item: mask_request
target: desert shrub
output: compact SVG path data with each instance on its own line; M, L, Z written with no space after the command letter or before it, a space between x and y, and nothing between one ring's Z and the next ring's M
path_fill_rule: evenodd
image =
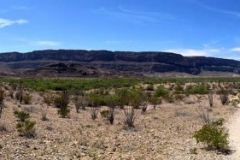
M41 120L43 121L47 121L48 120L47 115L48 106L44 109L42 106L41 111Z
M55 101L53 96L50 94L45 94L47 95L43 96L43 102L47 104L49 106Z
M179 94L183 92L184 90L184 88L182 86L182 84L181 86L178 82L174 89L174 93Z
M19 121L16 126L17 130L18 131L20 136L24 136L28 138L34 137L35 135L35 130L34 125L35 127L36 122L30 121L30 117L29 113L27 113L23 111L19 111L15 110L14 113L15 117L19 119Z
M26 104L30 104L32 97L28 94L24 95L23 95L22 99L25 105Z
M196 109L199 116L203 124L211 124L212 122L212 121L209 115L209 111L205 109L204 109L202 105L201 105L196 108L198 109Z
M35 136L35 130L34 125L35 127L36 122L31 121L27 120L26 121L17 123L16 127L18 132L19 132L20 137L21 136L24 136L28 138L36 137Z
M176 94L173 96L175 100L183 100L184 96L183 94Z
M75 108L77 113L79 113L80 108L85 109L85 106L87 103L84 92L82 91L76 91L75 93L74 102Z
M107 105L106 98L108 96L102 95L100 95L95 93L91 93L89 94L88 95L88 105L94 107L103 106Z
M129 105L131 97L131 91L129 89L125 89L125 88L123 89L118 89L116 92L116 94L118 98L118 105L121 106L119 107L123 109L125 105Z
M57 113L62 117L60 118L65 118L69 117L70 109L67 107L62 107L60 108L59 108Z
M114 112L114 108L110 108L109 113L107 119L109 120L110 124L113 124L115 118L114 115L115 117Z
M211 93L208 94L208 100L210 108L211 107L213 106L213 94Z
M110 124L113 124L115 118L115 114L114 112L119 100L119 97L116 95L109 95L106 99L107 104L109 108L109 112L107 116L108 121L109 119Z
M134 123L136 116L135 115L134 108L129 106L128 107L124 109L124 124L131 128L132 127L134 127Z
M9 85L9 95L13 100L14 96L14 90L16 90L16 85L15 85L11 83Z
M228 95L229 92L226 90L222 90L224 89L221 90L217 93L221 94L218 96L220 96L220 100L222 104L223 105L227 104L229 100Z
M21 83L18 88L18 91L17 91L15 96L17 100L21 103L23 100L23 86Z
M55 97L54 102L55 106L58 108L63 108L67 107L67 106L69 102L69 95L67 91L62 91L60 96Z
M188 94L208 94L210 86L207 84L199 84L195 86L187 86L186 91Z
M130 99L129 104L135 109L139 109L143 102L146 101L147 97L146 99L146 95L141 91L139 90L132 90L130 93Z
M92 120L96 120L97 118L97 107L91 107L91 118Z
M28 119L30 118L30 114L24 111L20 111L16 110L14 112L15 117L18 118L19 121L24 122Z
M211 149L216 150L222 153L227 154L228 154L230 150L229 147L229 143L228 139L229 135L225 128L223 127L221 123L213 123L211 124L204 124L201 129L195 132L194 137L196 139L197 143L202 142L207 146L207 149Z
M69 117L70 109L68 108L69 98L69 93L66 91L62 91L61 95L58 97L56 97L54 102L56 107L58 107L59 108L57 113L63 118L65 118Z
M169 91L164 88L165 87L159 86L156 91L155 90L154 96L165 98L168 98L169 96Z
M106 110L102 110L101 109L100 114L103 118L107 118L109 114L109 110L108 109Z
M154 109L156 109L156 107L157 105L162 103L162 102L161 98L154 96L150 96L148 99L148 101L152 104Z

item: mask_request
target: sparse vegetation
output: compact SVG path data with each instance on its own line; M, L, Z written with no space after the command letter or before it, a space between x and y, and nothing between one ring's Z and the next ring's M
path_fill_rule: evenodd
M234 88L240 82L228 83L229 79L179 78L172 79L160 78L125 79L117 78L108 78L60 79L33 79L21 80L21 84L17 79L13 79L14 84L19 84L13 92L10 92L11 86L4 82L3 90L3 100L6 105L4 109L4 115L1 120L0 129L3 146L7 138L11 143L16 142L7 137L13 138L14 132L18 132L20 136L31 137L36 137L36 130L40 138L34 139L34 144L28 141L24 138L15 137L15 140L30 146L28 149L31 153L35 152L38 159L40 150L45 159L48 152L54 153L68 151L74 151L74 155L67 157L80 159L85 156L77 153L84 153L87 158L90 154L83 152L86 150L93 151L91 147L93 146L97 155L102 155L99 158L103 159L107 157L103 151L111 152L112 156L117 156L120 152L124 158L128 158L124 151L136 151L137 148L143 152L151 150L154 156L161 152L167 152L173 146L172 141L176 141L175 146L180 148L182 143L186 141L191 141L185 144L187 149L182 151L177 151L173 155L179 155L182 159L186 159L190 157L202 156L207 150L198 149L195 144L191 147L192 141L196 140L206 145L206 149L216 150L223 153L229 153L229 149L225 142L224 138L228 136L221 120L213 121L212 116L228 118L235 110L234 106L231 108L219 106L221 99L214 99L214 106L212 109L213 97L223 94L219 90L226 90L231 101L227 101L235 104L235 107L239 102L238 89ZM63 118L69 117L70 107L75 107L76 111L71 113L71 119L60 119L56 120L59 116ZM50 146L52 150L39 148L34 146L40 145L45 143ZM31 96L30 105L24 101L24 96L29 94ZM20 87L23 94L21 105L18 101L22 98L19 95ZM14 116L18 119L17 124L11 122ZM142 154L137 159L147 159L146 155ZM159 136L164 143L156 143ZM15 95L18 100L12 99L11 94ZM163 156L165 158L172 158L171 155ZM190 138L195 130L197 130L191 140ZM215 80L222 82L220 83L208 81ZM3 154L7 153L4 145ZM155 107L161 104L161 108L157 109ZM200 117L202 124L198 121L197 117ZM110 133L109 139L104 136ZM35 91L36 85L39 85L37 91ZM10 130L16 126L16 131ZM173 101L176 103L171 104L167 103ZM72 147L80 144L81 147ZM32 88L27 88L27 86L35 86ZM207 138L212 137L212 142ZM30 113L31 117L34 121L30 121ZM210 151L209 155L215 154ZM8 128L10 132L5 133ZM150 145L155 142L157 145ZM0 101L1 99L1 89L0 91ZM227 91L232 89L232 93ZM12 114L12 110L17 113ZM135 141L137 137L140 141ZM102 139L98 141L97 137ZM163 157L154 157L160 159ZM58 145L53 142L57 141ZM186 130L185 126L189 126ZM109 82L102 82L106 80ZM47 122L40 122L47 120Z
M19 121L16 126L17 130L18 131L20 136L24 136L28 138L30 138L35 137L36 133L35 135L35 130L34 125L35 127L36 122L30 121L30 117L29 113L27 113L23 111L19 111L15 110L14 113L14 114L19 120Z
M58 109L58 113L62 118L66 118L69 117L70 110L68 106L69 100L69 95L67 91L62 91L61 95L58 97L56 97L55 102L56 107L60 109Z
M223 105L227 104L229 100L228 96L228 92L225 90L221 90L220 93L220 98L222 105Z
M128 108L127 106L124 110L124 124L126 124L129 128L130 126L130 128L135 126L134 123L136 117L135 112L133 107L128 106Z
M15 117L17 117L20 122L24 122L28 119L30 118L30 114L24 111L20 111L16 110L14 112Z
M226 131L225 127L223 127L221 123L212 123L210 124L204 124L201 129L194 134L194 137L197 141L197 143L202 142L207 146L207 149L211 149L216 150L220 152L225 154L229 154L230 151L228 137L229 136L227 131Z
M23 99L23 85L21 84L19 84L18 89L16 95L15 95L17 100L21 103L22 103Z
M79 113L80 112L80 108L85 109L86 101L86 99L83 91L78 92L77 90L75 93L74 102L74 103L76 110L76 112Z

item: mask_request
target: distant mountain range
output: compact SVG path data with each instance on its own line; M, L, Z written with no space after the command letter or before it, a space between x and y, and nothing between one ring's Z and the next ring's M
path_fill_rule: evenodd
M80 77L91 76L95 77L102 76L196 76L236 76L240 75L240 61L209 57L185 57L179 54L164 52L126 52L118 51L114 52L105 50L95 50L91 51L83 50L41 50L26 53L12 52L0 54L0 75L13 76L54 77L63 76Z

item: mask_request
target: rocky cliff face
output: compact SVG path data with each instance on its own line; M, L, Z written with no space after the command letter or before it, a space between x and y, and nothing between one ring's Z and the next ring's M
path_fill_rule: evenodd
M16 75L23 74L29 74L33 76L41 73L40 75L44 75L43 73L54 72L57 76L61 74L71 76L71 75L80 76L90 75L94 76L105 75L117 75L134 74L136 75L147 74L173 72L177 72L195 75L199 75L202 71L221 72L227 72L236 74L240 74L240 63L239 61L216 58L208 57L185 57L178 54L162 52L114 52L102 50L98 51L74 50L45 50L41 51L35 51L27 53L17 53L19 52L3 53L0 54L0 63L2 68L0 72L6 68L6 70L12 70ZM62 69L62 73L58 71Z

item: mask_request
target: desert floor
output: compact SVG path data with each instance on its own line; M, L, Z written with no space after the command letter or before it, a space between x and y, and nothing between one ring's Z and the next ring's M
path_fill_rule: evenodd
M0 123L1 123L0 140L0 159L25 160L53 160L96 159L117 160L134 159L139 160L143 159L168 160L181 160L185 159L194 160L218 160L233 159L238 156L239 142L238 138L240 125L240 110L232 105L221 105L218 95L214 95L214 106L210 108L208 104L208 100L207 96L196 96L190 95L182 100L171 103L164 102L155 109L149 105L146 113L141 113L141 110L135 110L136 116L134 128L129 128L125 126L123 121L124 115L122 109L116 109L114 125L110 125L108 121L100 115L100 110L107 109L103 105L98 111L98 118L94 121L90 118L91 110L87 106L86 110L80 110L80 113L76 113L74 105L70 104L71 107L70 118L60 118L55 107L44 104L43 99L38 93L33 91L31 94L33 96L32 103L28 105L19 104L15 99L6 98L4 102L5 106ZM229 128L230 136L230 146L237 151L230 155L224 155L216 153L216 151L205 151L203 144L197 144L193 135L203 124L197 110L201 105L209 115L212 120L223 118L226 120L226 127ZM13 113L14 110L23 110L29 112L32 120L36 122L36 137L32 138L28 138L19 136L16 127L17 120ZM47 110L47 121L41 121L42 113ZM190 152L196 147L196 155Z

